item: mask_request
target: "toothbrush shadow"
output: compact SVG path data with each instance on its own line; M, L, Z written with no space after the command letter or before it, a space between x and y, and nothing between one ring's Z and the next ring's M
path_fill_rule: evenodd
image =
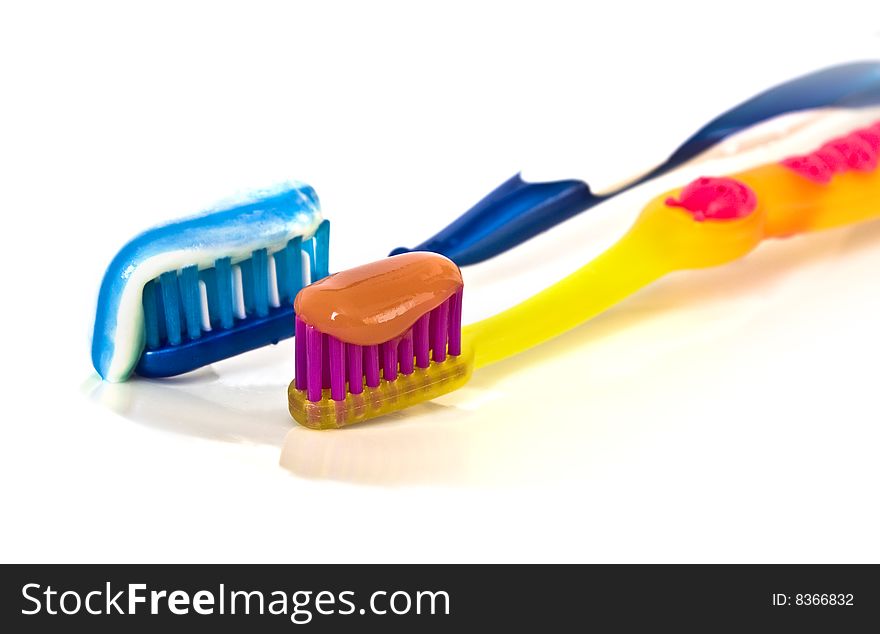
M294 427L285 439L279 464L300 477L374 485L472 485L528 480L536 462L550 464L558 459L551 441L548 461L536 460L537 444L549 432L544 426L529 424L527 407L492 407L496 415L491 417L460 407L469 397L454 393L437 401L391 415L366 424L337 431L317 432ZM515 361L499 363L479 371L461 392L492 394L500 382L522 372L528 372L561 354L589 355L591 346L603 338L685 306L756 294L768 298L774 295L774 285L797 268L833 261L843 251L846 258L880 245L880 221L844 229L794 238L765 245L743 261L716 269L676 274L655 284L588 323L519 356ZM591 425L578 422L563 429L564 443L578 445L578 437L591 435ZM577 382L576 376L565 380Z

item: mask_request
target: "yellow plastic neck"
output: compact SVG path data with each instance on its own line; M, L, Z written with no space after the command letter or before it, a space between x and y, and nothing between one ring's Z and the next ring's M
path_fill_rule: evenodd
M527 300L497 315L465 327L463 331L463 344L474 349L476 369L516 354L557 336L600 313L669 271L666 264L653 255L638 233L631 232L610 249L572 274Z

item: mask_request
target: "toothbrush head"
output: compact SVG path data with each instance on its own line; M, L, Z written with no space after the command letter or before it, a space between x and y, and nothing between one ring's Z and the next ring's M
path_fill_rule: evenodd
M467 381L473 369L473 354L462 348L461 319L463 284L459 268L444 256L426 252L413 252L392 257L332 275L303 289L296 297L296 361L295 378L288 388L289 412L298 423L314 429L339 428L408 407L456 389Z
M92 347L93 366L102 378L112 382L125 381L133 372L146 377L170 377L294 335L293 298L304 285L328 274L329 223L322 218L316 192L304 183L288 182L225 201L209 211L150 229L126 243L109 265L100 288Z

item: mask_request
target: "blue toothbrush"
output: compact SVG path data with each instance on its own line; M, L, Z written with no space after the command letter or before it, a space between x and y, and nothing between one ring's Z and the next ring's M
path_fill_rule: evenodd
M295 335L293 299L304 285L328 275L329 224L321 215L317 196L311 187L298 183L287 183L268 190L262 190L208 212L148 230L127 243L110 263L100 288L92 347L93 365L102 378L113 382L124 381L133 372L148 377L170 377Z
M866 107L880 104L880 61L866 61L835 66L805 75L769 89L736 106L707 123L674 151L667 160L639 178L601 195L593 194L585 182L574 180L532 183L524 181L518 173L499 186L465 213L437 234L412 249L401 247L392 251L391 255L413 251L433 251L444 255L462 266L478 263L495 256L602 202L682 165L726 138L756 124L786 113L825 107Z

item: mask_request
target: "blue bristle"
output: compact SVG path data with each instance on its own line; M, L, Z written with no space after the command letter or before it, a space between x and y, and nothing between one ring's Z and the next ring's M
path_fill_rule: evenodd
M177 278L178 282L178 300L179 320L181 332L181 341L185 340L187 337L187 321L184 303L183 290L180 273L178 272Z
M156 301L156 309L157 321L159 332L159 336L160 344L166 342L167 332L165 324L164 301L159 277L153 281L155 291L154 294Z
M312 255L312 282L329 276L329 238L330 226L329 221L323 220L319 226L313 239L315 244Z
M267 316L269 311L268 296L268 270L267 249L261 249L253 252L251 262L251 266L253 287L252 291L254 310L259 317L263 317Z
M172 345L177 345L181 343L181 331L180 308L179 290L178 286L177 273L173 271L160 274L160 282L163 299L165 322L168 342Z
M201 299L200 294L198 268L195 266L188 266L182 269L179 280L182 303L187 336L191 339L195 339L201 336Z
M233 283L231 265L229 256L216 260L215 267L219 321L221 327L225 329L232 328L234 322L233 315Z
M289 241L287 246L274 254L276 265L276 275L278 286L279 301L283 304L292 302L296 295L302 287L302 239L298 237Z
M148 348L157 348L161 343L159 324L159 312L157 304L157 286L155 282L151 281L145 285L143 293L144 318L145 330L145 343Z
M199 271L196 265L184 267L179 275L175 272L165 272L156 280L147 283L143 291L146 343L148 348L155 349L166 343L178 346L185 336L191 340L202 336L200 280L205 283L211 327L226 329L234 327L235 313L231 259L227 257L216 260L214 268ZM329 230L325 220L320 226L314 237L304 242L300 237L290 240L285 248L273 254L280 302L290 304L304 284L302 253L306 252L310 260L311 275L326 277ZM253 252L252 258L238 262L242 275L242 287L246 313L265 318L270 313L269 298L268 250L262 249Z
M301 237L296 237L288 242L286 250L286 261L287 273L289 281L289 291L287 297L288 301L292 301L303 286L302 248L303 242Z
M276 310L289 310L297 294L305 284L328 275L329 224L324 220L312 239L292 238L283 249L273 253L280 309L270 306L269 250L265 249L254 250L250 258L236 263L241 272L243 298L247 319L241 321L237 318L232 259L228 256L215 260L213 268L201 270L195 265L164 273L144 286L143 299L146 352L139 365L138 372L151 376L165 375L165 359L175 358L175 368L190 367L186 356L189 342L198 340L210 345L217 359L229 356L232 349L237 350L256 324L268 344L292 335L286 318L282 320ZM201 282L205 283L208 316L212 332L202 332ZM304 265L303 252L310 260ZM228 337L223 335L224 330L230 330Z
M216 274L215 270L213 268L200 271L199 275L201 280L205 285L207 297L209 318L212 329L220 326L219 317L219 306L218 304Z

